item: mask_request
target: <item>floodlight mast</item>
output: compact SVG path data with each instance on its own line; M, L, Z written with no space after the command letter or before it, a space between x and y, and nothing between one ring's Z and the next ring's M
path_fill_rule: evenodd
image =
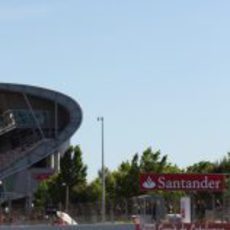
M102 176L101 180L102 182L102 193L101 212L102 222L105 222L106 211L105 208L106 204L105 197L105 174L104 157L104 117L102 116L97 118L97 121L101 122L101 158L102 162L100 163L102 163L101 168L102 166L101 170Z

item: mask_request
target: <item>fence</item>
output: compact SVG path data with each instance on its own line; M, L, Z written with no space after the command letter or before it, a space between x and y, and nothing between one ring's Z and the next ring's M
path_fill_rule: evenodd
M179 200L174 201L174 203L165 200L161 197L156 195L142 195L144 196L135 197L131 199L126 199L106 202L106 216L105 221L112 223L132 223L132 216L136 215L141 217L144 223L170 223L177 224L180 220ZM53 221L52 211L56 212L52 208L63 210L62 205L57 205L57 207L49 207L50 211L46 208L40 209L33 207L29 210L13 203L9 205L6 203L2 205L0 212L0 223L11 224L41 224L41 223L50 225ZM223 204L220 206L216 205L213 207L207 205L205 208L197 207L197 200L193 199L192 210L192 220L194 223L215 222L230 223L230 195L223 200ZM95 202L93 203L84 203L70 204L67 212L80 224L93 224L100 223L102 219L101 214L101 202ZM213 201L209 202L213 204Z
M38 224L42 223L47 224L52 224L53 220L55 216L56 210L62 210L68 212L71 217L81 224L91 224L100 223L102 219L101 216L101 206L100 202L90 203L85 203L69 204L68 211L64 210L63 205L51 206L40 209L33 207L29 210L26 204L17 205L12 202L8 203L7 202L2 204L0 211L0 223L7 224ZM107 201L106 210L106 217L104 221L114 223L132 223L133 208L133 204L132 200L121 200L123 201L111 202Z

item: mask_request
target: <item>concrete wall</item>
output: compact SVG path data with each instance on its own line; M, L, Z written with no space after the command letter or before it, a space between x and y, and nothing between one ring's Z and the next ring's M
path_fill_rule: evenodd
M45 225L29 226L0 226L0 230L135 230L135 226L132 224L96 224L94 225L87 225L69 226L49 226Z

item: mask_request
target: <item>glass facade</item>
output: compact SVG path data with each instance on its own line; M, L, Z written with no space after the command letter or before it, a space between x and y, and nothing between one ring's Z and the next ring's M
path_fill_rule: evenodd
M15 125L19 127L33 127L37 126L37 122L41 127L49 127L50 121L50 113L49 111L41 110L34 110L34 115L29 111L27 110L22 109L18 110L9 110L3 113L3 114L0 118L0 128L3 128ZM34 116L35 116L36 117L36 121L35 121Z

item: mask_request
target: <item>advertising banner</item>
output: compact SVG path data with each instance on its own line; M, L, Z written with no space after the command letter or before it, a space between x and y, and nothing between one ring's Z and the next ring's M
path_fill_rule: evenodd
M186 230L229 230L230 228L230 224L224 223L210 223L208 224L175 224L177 225L169 224L162 224L158 225L155 229L160 230L173 230L177 229ZM148 229L148 228L145 230L151 230L150 228Z
M162 190L167 191L200 191L219 192L223 191L225 187L225 175L223 174L160 174L148 173L144 173L140 175L140 190L143 191Z

